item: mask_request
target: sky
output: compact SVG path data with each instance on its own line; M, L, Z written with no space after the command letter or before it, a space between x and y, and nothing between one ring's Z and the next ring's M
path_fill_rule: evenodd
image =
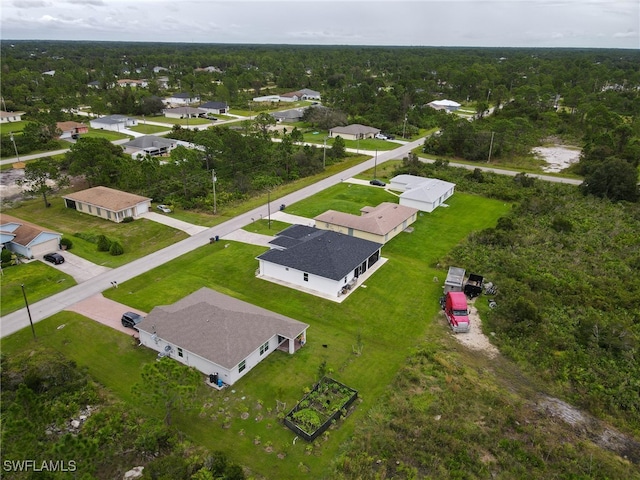
M419 46L534 47L617 48L640 49L640 0L421 0L405 1L375 0L251 0L216 1L207 0L0 0L0 37L4 40L68 40L263 44Z

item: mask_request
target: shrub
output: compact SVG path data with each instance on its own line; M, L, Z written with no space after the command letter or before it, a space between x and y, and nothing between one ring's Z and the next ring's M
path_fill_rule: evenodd
M134 218L132 217L127 217L123 218L123 219L121 223L130 223L134 221Z
M2 248L0 256L0 260L3 266L11 263L12 257L12 252L5 248Z
M115 256L121 255L125 252L122 246L119 242L115 241L111 243L109 250L110 255Z
M97 250L101 252L105 252L110 251L112 244L112 242L104 235L99 235L97 239Z
M63 237L60 241L60 246L66 248L64 249L69 250L72 248L73 244L73 243L69 238Z

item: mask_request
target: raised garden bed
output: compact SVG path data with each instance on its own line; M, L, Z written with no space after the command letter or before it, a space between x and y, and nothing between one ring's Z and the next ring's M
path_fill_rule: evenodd
M339 418L357 398L357 391L329 377L323 377L314 387L284 418L285 425L301 437L308 441L312 441L328 429L334 420Z

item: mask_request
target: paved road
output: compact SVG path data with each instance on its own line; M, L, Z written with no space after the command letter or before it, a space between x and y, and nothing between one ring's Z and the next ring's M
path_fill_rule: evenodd
M269 207L265 204L214 227L209 228L182 241L105 273L100 274L78 285L29 306L34 324L77 303L112 287L112 282L122 283L165 263L170 260L195 249L209 244L209 239L216 235L223 237L251 223L252 218L268 217ZM389 160L404 157L414 148L422 144L425 139L420 139L401 146L395 150L378 153L377 158L372 158L356 166L271 202L270 212L278 212L280 204L290 205L315 194L363 171L374 167L375 163L381 164ZM22 309L0 318L0 338L30 326L26 309Z

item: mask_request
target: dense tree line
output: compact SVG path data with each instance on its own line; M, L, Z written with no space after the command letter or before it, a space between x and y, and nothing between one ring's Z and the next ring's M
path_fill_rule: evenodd
M394 134L411 133L416 129L438 127L443 117L424 105L432 100L442 98L473 102L481 114L487 105L500 106L514 101L524 103L516 109L527 122L559 123L550 112L557 106L577 116L575 122L559 122L560 133L582 132L581 121L589 110L599 104L618 115L637 119L640 107L637 88L640 84L640 56L637 51L611 50L564 50L489 48L481 49L459 48L278 46L255 46L89 42L18 41L2 43L3 94L8 110L23 110L35 115L43 109L54 111L88 103L96 113L141 113L158 109L156 95L164 95L155 80L161 75L169 78L169 92L188 91L200 95L203 100L225 100L235 107L248 108L250 99L259 94L283 92L306 87L322 91L324 104L344 112L352 123L368 123ZM147 88L109 88L119 78L144 78L150 81ZM196 70L208 66L217 67L213 72ZM90 81L99 81L99 88L88 88ZM167 69L156 73L156 65ZM42 75L53 69L56 75Z
M211 209L213 205L213 174L215 169L216 181L217 204L222 205L245 198L250 195L302 177L310 176L323 170L323 160L328 164L338 161L344 156L344 144L339 142L328 150L325 159L322 149L296 144L301 140L301 133L296 129L282 134L279 142L273 142L258 126L247 134L226 127L197 131L175 127L170 137L201 145L205 150L190 149L180 146L171 151L170 157L146 157L134 159L124 154L121 148L102 138L82 138L72 146L59 167L73 176L83 176L90 186L103 185L138 193L162 202L177 205L183 208L202 208Z

